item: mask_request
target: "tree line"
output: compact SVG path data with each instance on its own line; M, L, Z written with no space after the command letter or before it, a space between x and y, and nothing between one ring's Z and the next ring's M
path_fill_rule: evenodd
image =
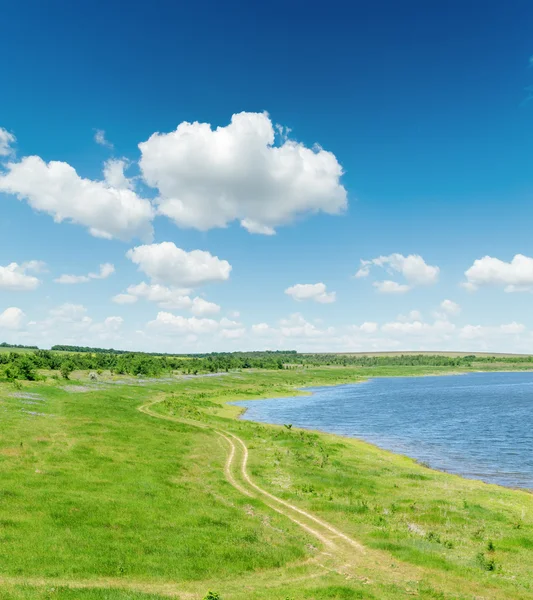
M470 367L473 362L523 363L533 363L533 356L454 356L423 354L377 355L307 354L300 354L294 351L237 352L188 355L156 355L147 353L123 352L106 352L97 350L71 352L48 350L38 350L22 353L14 351L0 353L0 377L9 380L20 379L33 380L42 378L42 371L59 372L66 380L75 370L100 372L109 371L115 374L148 377L158 377L171 373L188 374L212 373L251 369L289 369L328 366L357 366L361 367L398 366Z

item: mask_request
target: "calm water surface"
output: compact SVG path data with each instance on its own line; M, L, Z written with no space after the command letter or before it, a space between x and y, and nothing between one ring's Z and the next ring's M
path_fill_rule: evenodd
M384 448L427 462L432 467L502 485L533 489L533 373L475 373L453 376L376 378L364 383L324 388L308 388L314 395L307 397L294 397L234 403L248 409L242 418L249 420L278 424L291 423L295 426L363 439Z

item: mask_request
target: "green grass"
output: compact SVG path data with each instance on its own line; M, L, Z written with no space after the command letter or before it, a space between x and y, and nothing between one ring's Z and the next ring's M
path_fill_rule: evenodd
M100 386L87 393L69 393L58 382L27 384L20 391L7 384L0 385L0 583L0 598L17 600L29 598L147 600L163 597L164 585L171 584L200 600L209 588L219 590L224 600L277 599L306 600L368 598L383 600L402 598L533 598L533 526L532 495L425 469L408 458L394 455L359 441L235 420L240 410L226 401L293 394L295 386L332 385L375 375L418 375L447 372L439 368L399 367L374 369L330 368L251 373L164 383ZM235 432L250 446L250 474L267 490L325 518L386 559L365 582L326 572L322 575L307 561L316 555L317 541L259 501L240 495L224 478L223 469L227 450L213 432L188 425L151 418L135 410L138 406L159 397L158 411ZM73 589L74 582L96 582L104 588ZM411 583L394 579L395 568L413 577ZM40 396L37 400L10 396L29 392Z

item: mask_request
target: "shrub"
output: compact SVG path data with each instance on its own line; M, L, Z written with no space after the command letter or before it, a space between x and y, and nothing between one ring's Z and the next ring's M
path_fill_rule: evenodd
M74 366L71 361L66 361L61 364L60 370L61 374L64 379L68 380L70 375L74 369Z
M203 600L222 600L222 598L219 593L215 592L209 591Z
M497 570L497 566L496 562L494 558L487 559L484 553L480 552L476 557L476 559L481 568L487 571L491 571L492 572Z

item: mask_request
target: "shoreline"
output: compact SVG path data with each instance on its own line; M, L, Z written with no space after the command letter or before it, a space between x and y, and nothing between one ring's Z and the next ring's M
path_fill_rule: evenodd
M488 373L532 373L533 369L525 369L523 370L502 370L486 371L482 370L413 375L395 375L368 377L358 381L294 388L295 394L288 396L262 396L247 400L227 401L226 404L239 409L236 420L241 420L260 425L279 428L283 427L282 424L243 418L250 408L246 406L240 406L238 402L257 402L261 401L287 399L291 400L316 395L317 389L338 388L343 386L367 383L374 379L391 379L419 377L434 377ZM356 441L361 444L367 445L380 452L408 459L421 468L459 478L467 482L475 482L508 490L523 492L533 496L533 487L525 487L506 485L484 479L480 477L469 477L465 474L448 470L444 468L438 468L426 463L422 460L408 454L389 449L378 444L357 436L352 436L324 430L298 426L293 427L294 431L305 431L324 436L331 436L340 440Z

